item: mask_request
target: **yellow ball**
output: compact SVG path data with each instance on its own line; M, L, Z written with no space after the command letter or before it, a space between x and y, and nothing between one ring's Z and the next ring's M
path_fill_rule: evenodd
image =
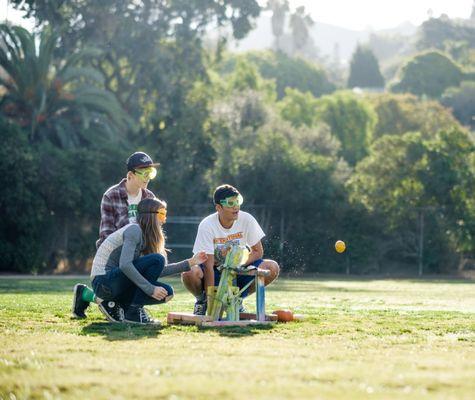
M335 243L335 250L339 253L343 253L345 251L346 247L345 243L343 241L339 240Z

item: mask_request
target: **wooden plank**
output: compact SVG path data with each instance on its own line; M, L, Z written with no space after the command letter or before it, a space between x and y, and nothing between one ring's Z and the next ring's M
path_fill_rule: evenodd
M240 320L256 320L256 314L254 313L240 313ZM266 317L266 321L277 321L277 315L273 314L266 314L265 319Z
M167 322L170 324L198 324L204 321L212 321L212 318L209 316L205 316L195 315L191 313L177 312L169 312L167 316Z

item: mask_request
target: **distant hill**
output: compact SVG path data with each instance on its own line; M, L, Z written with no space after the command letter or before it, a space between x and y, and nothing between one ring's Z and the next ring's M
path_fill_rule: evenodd
M409 22L405 22L394 28L390 29L376 31L368 29L363 31L358 31L344 28L316 21L311 28L311 35L322 56L332 56L334 53L335 45L338 44L339 48L339 57L344 62L348 62L357 44L367 41L371 33L378 33L392 35L396 35L412 36L418 28ZM267 12L263 12L256 22L256 27L248 35L245 39L231 45L231 50L238 51L259 50L271 48L273 44L274 39L271 28L271 15ZM289 32L288 28L285 32Z

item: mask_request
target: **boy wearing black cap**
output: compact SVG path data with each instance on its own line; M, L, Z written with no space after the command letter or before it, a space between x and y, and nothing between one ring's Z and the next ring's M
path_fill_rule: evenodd
M101 203L101 217L99 237L95 245L97 249L107 236L129 223L136 221L137 209L137 205L143 198L152 198L156 196L147 188L148 182L156 176L158 163L153 163L152 159L146 153L140 152L134 152L127 160L127 176L117 184L109 188L104 194Z
M208 286L213 286L218 284L220 277L220 273L217 269L218 261L215 255L219 250L219 245L231 241L235 241L242 245L247 245L252 249L248 259L248 264L270 271L270 275L264 278L266 286L276 279L279 273L279 265L273 260L263 258L263 247L261 240L265 235L259 224L251 214L240 210L243 198L237 189L230 185L222 185L216 188L213 196L216 212L203 219L199 226L193 249L194 254L204 251L207 255L207 261L202 265L192 267L189 271L182 274L182 280L185 286L196 298L194 309L194 315L205 315L207 306L206 292ZM242 288L255 277L249 276L238 276L237 285ZM242 293L243 298L252 293L253 286Z
M137 205L142 199L155 197L154 193L147 189L149 181L155 177L157 173L156 167L160 165L159 163L154 163L150 156L143 152L135 152L126 160L127 171L127 175L117 184L107 189L102 198L101 205L101 218L99 232L99 238L96 242L96 249L111 234L131 222L136 222L137 212ZM74 293L72 309L72 315L76 318L86 318L85 310L91 302L101 303L101 299L97 299L93 291L83 284L77 284L74 288ZM100 309L110 321L116 319L117 315L120 311L117 305L110 307L106 304L101 304Z

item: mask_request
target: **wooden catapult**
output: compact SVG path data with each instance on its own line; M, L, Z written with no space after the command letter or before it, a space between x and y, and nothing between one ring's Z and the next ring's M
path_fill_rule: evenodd
M234 241L230 241L219 247L214 257L219 261L224 261L219 268L221 275L218 286L208 288L208 300L207 315L201 316L189 313L169 312L166 320L170 324L192 324L209 327L226 326L240 326L268 324L278 320L275 314L265 315L265 277L269 275L270 271L251 266L243 267L246 263L250 253L248 248ZM250 288L254 283L256 299L256 313L239 313L242 304L242 293ZM254 276L252 280L241 289L235 284L238 275Z

